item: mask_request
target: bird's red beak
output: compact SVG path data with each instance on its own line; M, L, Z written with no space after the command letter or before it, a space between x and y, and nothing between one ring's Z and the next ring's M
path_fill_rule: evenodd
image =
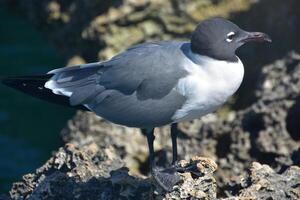
M260 32L246 32L248 33L244 36L246 37L241 38L241 40L240 41L244 43L251 42L272 42L272 39L267 34Z

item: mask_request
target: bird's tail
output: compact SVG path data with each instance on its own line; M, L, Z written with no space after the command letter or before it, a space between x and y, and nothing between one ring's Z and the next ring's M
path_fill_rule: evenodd
M66 106L72 107L77 109L86 110L88 109L83 106L79 105L80 106L71 106L69 101L69 97L64 96L55 94L49 89L44 86L47 81L54 75L52 74L46 74L42 75L22 76L20 76L1 78L1 82L5 85L20 91L24 93L35 97L46 101Z

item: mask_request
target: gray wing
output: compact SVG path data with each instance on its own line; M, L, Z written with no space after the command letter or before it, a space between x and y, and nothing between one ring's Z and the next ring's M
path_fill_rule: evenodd
M186 75L186 73L179 65L177 59L181 57L180 47L183 43L175 42L162 42L158 43L147 43L135 46L129 49L123 53L116 56L104 64L103 73L100 79L100 84L109 89L115 89L125 94L131 94L136 91L139 99L159 99L168 94L177 83L178 79Z
M177 84L178 80L186 75L186 71L180 67L179 61L181 56L183 55L180 48L183 43L179 42L164 42L154 43L141 44L133 47L105 62L95 63L68 68L64 68L48 72L54 75L51 84L48 82L48 88L57 93L70 96L70 101L72 105L84 104L101 93L106 90L116 90L126 95L129 95L135 92L139 100L154 99L159 99L169 94L172 89Z

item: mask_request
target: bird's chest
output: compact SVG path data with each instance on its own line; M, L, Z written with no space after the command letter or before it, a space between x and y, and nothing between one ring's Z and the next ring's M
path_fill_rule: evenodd
M191 120L197 118L214 111L228 99L239 87L242 81L244 72L243 66L240 61L236 63L230 63L221 61L213 64L208 64L204 66L191 66L187 68L189 71L189 75L179 81L176 90L180 93L185 96L187 100L181 109L177 110L173 118L176 121Z

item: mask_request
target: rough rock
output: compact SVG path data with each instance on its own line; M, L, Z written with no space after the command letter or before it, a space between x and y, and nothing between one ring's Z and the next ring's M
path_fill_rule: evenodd
M122 167L124 164L117 153L111 148L104 148L98 149L96 143L92 143L79 147L73 144L67 144L56 152L55 155L33 174L24 175L22 181L15 183L10 192L11 199L22 199L43 200L64 199L68 200L79 199L101 200L124 199L137 199L141 200L156 199L154 200L163 199L167 200L176 199L216 199L216 182L212 175L218 166L211 159L200 157L195 157L189 161L181 161L182 166L195 166L194 174L188 173L184 173L180 174L182 179L181 183L175 187L173 191L169 193L154 193L155 188L153 183L149 178L141 177L135 177L128 173L128 168Z
M192 199L205 200L217 199L217 184L212 174L217 170L217 165L213 160L203 157L194 157L188 161L182 159L178 164L183 167L193 166L194 170L190 172L181 173L181 182L175 186L172 192L166 193L161 190L156 190L155 183L148 178L133 176L129 173L127 168L123 167L124 163L113 149L105 148L98 149L94 143L78 147L73 144L67 144L56 152L49 161L48 161L34 173L25 175L21 181L14 184L10 192L10 198L7 196L0 196L4 200L8 199L17 200L23 199L50 200L63 199L67 200L76 199L88 199L92 200L101 199L105 200L120 199L135 199L146 200L150 199L159 200L182 200ZM240 177L239 181L231 186L236 189L234 196L225 199L227 200L234 199L300 199L300 168L295 166L290 167L282 173L277 173L267 165L264 165L254 162L245 177Z
M107 184L105 177L109 177L111 171L119 169L123 166L121 159L115 154L113 148L107 148L100 151L98 150L98 146L94 144L90 144L83 147L79 150L74 144L66 144L65 148L60 148L43 166L37 169L35 173L24 175L21 182L14 183L10 193L12 199L50 199L53 197L60 197L68 199L78 196L83 195L88 191L96 191L100 184ZM102 181L97 184L94 184L96 178L101 178ZM73 193L69 193L74 189L77 189ZM99 197L97 193L93 192L95 196Z
M241 185L242 189L239 193L239 198L260 199L300 199L300 187L299 183L300 177L300 168L296 166L293 166L289 168L284 172L280 174L277 173L271 168L267 165L262 165L256 162L254 162L251 167L248 175L243 181Z

